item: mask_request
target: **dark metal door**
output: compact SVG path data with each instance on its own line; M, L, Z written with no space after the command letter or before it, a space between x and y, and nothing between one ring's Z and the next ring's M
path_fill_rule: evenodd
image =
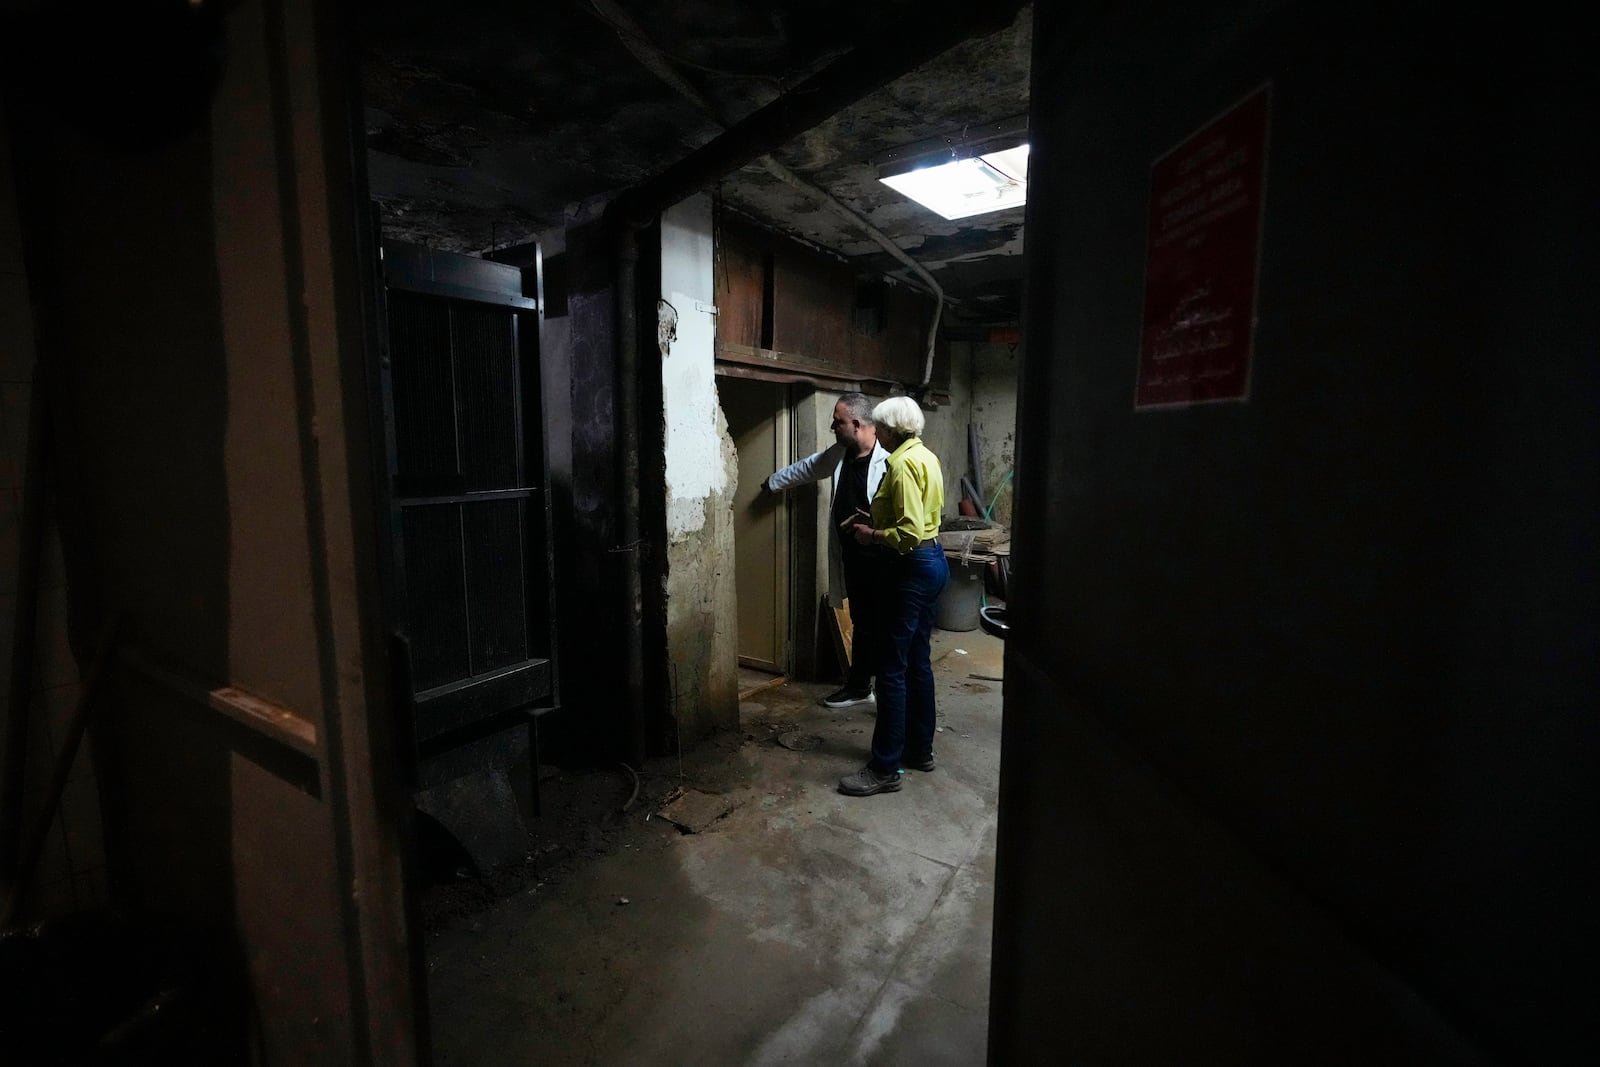
M447 776L429 771L446 752L528 723L529 715L556 705L548 480L539 384L537 295L525 295L522 272L514 267L397 244L384 245L387 346L383 389L391 443L389 474L393 538L392 611L401 637L420 785Z

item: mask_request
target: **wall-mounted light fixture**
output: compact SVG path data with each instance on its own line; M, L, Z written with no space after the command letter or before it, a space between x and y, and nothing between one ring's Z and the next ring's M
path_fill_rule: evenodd
M979 131L964 130L961 138L939 138L900 148L877 160L880 181L950 221L1022 205L1026 202L1028 145L1026 141L1026 116L985 125Z

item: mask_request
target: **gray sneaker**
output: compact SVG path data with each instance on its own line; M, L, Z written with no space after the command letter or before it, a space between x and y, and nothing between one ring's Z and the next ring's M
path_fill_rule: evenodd
M933 772L937 766L934 755L930 752L922 756L915 757L907 755L902 757L901 763L904 768L912 769L923 772Z
M858 771L841 779L838 786L839 792L849 796L870 796L878 793L898 791L902 785L902 772L897 771L884 775L873 770L869 765Z

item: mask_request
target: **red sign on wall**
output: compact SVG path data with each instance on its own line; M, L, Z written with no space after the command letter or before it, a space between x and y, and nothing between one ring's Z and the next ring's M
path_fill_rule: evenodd
M1258 265L1271 86L1263 86L1153 163L1142 335L1135 409L1246 399L1248 393L1255 324Z

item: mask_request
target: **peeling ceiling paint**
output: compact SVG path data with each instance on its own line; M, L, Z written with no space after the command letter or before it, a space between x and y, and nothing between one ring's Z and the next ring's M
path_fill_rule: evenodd
M363 18L370 185L389 235L447 250L480 253L526 241L561 223L571 205L633 185L717 136L719 129L641 65L585 0L540 4L469 0L449 5L418 0L371 3ZM1022 208L951 222L881 185L875 161L887 152L927 140L959 143L968 132L1027 113L1032 10L1025 8L1012 26L996 34L967 42L852 105L774 153L781 162L858 212L920 262L945 287L954 321L973 324L1011 322L1020 316ZM917 18L938 17L935 3L913 0L663 0L620 4L680 74L732 120L752 113L804 77ZM849 259L864 272L908 280L909 272L853 225L754 164L726 176L709 191L732 209Z

